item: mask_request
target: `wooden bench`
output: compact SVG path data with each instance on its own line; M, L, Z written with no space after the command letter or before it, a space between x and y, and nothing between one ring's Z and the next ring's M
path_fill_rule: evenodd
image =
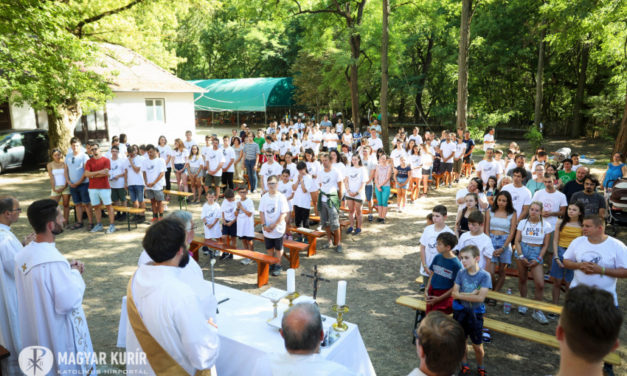
M288 249L288 255L284 252L283 256L288 260L290 264L290 268L295 269L299 267L300 263L300 252L308 251L309 245L304 243L303 243L292 240L283 240L283 247ZM259 233L255 233L255 240L265 242L263 234Z
M308 257L312 256L316 254L317 240L319 238L326 236L326 232L309 229L302 229L295 227L291 226L287 229L293 233L297 233L303 236L307 237L309 245L308 252Z
M510 324L488 318L484 316L484 327L496 332L509 335L559 349L559 343L555 336ZM422 312L426 311L426 302L419 298L408 296L402 296L396 299L396 304L403 306ZM605 362L615 365L621 365L621 358L617 351L607 355L604 359ZM414 322L414 327L416 326L416 322Z
M164 194L168 195L177 196L178 196L179 206L180 210L182 210L182 205L184 201L185 205L186 210L187 210L188 202L188 198L194 195L190 192L177 191L173 190L163 190Z
M348 227L350 223L350 220L346 219L340 219L340 226L342 229ZM309 218L310 221L320 223L320 216L312 214Z
M126 217L127 221L127 228L129 232L131 228L130 214L141 215L145 215L145 209L139 208L130 207L122 206L116 206L114 205L112 210L120 212L127 213ZM70 202L70 207L74 209L75 222L78 222L77 217L75 205L73 202ZM92 209L97 210L105 210L107 207L101 204L95 207L92 207ZM137 223L134 223L136 229L137 227Z
M202 246L206 246L211 249L229 253L253 260L257 263L257 286L260 287L268 283L269 275L269 265L281 263L279 259L259 252L242 249L234 249L228 248L222 243L210 240L206 240L200 237L195 237L190 246L190 250L195 260L198 260L198 254L199 250Z

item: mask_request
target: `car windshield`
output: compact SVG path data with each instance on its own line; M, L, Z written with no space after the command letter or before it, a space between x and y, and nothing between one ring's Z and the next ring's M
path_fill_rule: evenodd
M0 144L3 144L9 141L12 137L13 133L0 133Z

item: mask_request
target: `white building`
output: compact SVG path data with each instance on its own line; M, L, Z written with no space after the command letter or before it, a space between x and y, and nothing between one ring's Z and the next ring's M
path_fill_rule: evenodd
M103 67L92 68L96 72L108 75L115 71L109 86L113 92L113 98L106 102L103 110L84 115L77 121L73 133L82 140L95 139L108 139L123 132L128 136L128 142L132 144L156 144L160 135L165 135L170 145L176 137L183 139L186 130L190 130L195 134L194 93L204 92L204 90L177 77L131 50L118 45L102 43L98 46L106 52L102 56ZM0 104L0 129L21 129L48 128L47 115L42 111L36 112L28 106L21 107L8 103Z

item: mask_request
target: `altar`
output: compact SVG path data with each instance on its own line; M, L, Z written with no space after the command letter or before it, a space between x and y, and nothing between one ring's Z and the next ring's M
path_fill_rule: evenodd
M220 302L217 318L218 329L221 343L220 352L216 365L217 372L221 376L228 376L249 375L253 370L258 359L268 353L285 351L283 340L278 330L268 324L267 320L273 316L273 310L272 303L266 298L244 292L215 283L217 301ZM339 337L331 346L321 347L320 355L325 359L333 361L345 366L358 375L369 376L376 375L357 325L345 321L349 328L344 332L339 332ZM123 303L118 336L118 347L125 347L126 327L126 309ZM326 329L336 319L323 315L323 325ZM287 300L282 300L278 307L278 312L283 312L287 307Z

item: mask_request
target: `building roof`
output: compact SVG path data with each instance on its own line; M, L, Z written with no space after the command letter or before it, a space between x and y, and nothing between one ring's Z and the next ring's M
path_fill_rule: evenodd
M263 112L268 108L275 107L288 107L294 105L293 96L294 87L291 78L246 78L242 79L215 79L188 81L205 89L205 93L198 93L194 95L195 109L200 110L217 112L222 111L240 111Z
M190 93L203 93L204 89L179 78L137 53L123 46L106 43L98 43L101 56L98 66L90 68L97 73L107 75L110 87L113 92L167 92Z

